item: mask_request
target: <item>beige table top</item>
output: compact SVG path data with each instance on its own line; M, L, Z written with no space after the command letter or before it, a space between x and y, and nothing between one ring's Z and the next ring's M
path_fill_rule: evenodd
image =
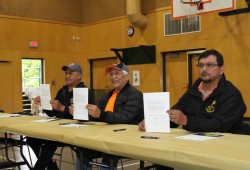
M72 122L77 122L73 120L60 120L43 123L31 122L33 120L44 118L33 116L22 116L20 117L0 118L0 130L6 132L12 132L28 136L30 136L63 142L77 146L84 147L118 155L141 160L146 160L151 162L174 167L183 170L206 170L215 169L238 170L249 170L250 166L250 136L240 135L226 134L222 137L210 140L202 141L193 141L174 138L189 133L180 129L171 129L171 133L150 133L138 131L138 126L134 125L124 125L120 124L116 125L109 125L102 123L96 123L92 125L84 127L65 127L59 126L59 123ZM144 139L140 137L143 135L156 136L160 137L160 139ZM113 132L114 129L119 129L124 127L126 131Z

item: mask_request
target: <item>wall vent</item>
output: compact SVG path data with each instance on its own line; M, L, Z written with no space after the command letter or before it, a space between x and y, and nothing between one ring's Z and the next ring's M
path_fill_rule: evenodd
M200 32L200 16L197 16L195 20L190 21L190 18L185 18L177 19L173 20L171 14L172 13L167 13L165 14L164 15L164 36L169 36L183 34L196 32Z

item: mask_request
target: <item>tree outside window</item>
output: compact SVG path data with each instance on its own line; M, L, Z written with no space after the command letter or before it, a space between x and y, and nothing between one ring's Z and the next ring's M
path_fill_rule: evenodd
M42 60L40 59L22 59L22 88L31 87L35 88L40 87L40 84L42 84Z

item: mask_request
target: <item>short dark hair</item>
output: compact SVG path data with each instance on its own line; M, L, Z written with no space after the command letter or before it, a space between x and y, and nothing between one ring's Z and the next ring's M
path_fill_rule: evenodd
M212 49L211 50L207 50L202 53L201 54L198 59L198 63L200 59L205 58L206 58L210 55L214 55L216 57L218 64L218 66L223 66L224 62L223 55L216 50Z

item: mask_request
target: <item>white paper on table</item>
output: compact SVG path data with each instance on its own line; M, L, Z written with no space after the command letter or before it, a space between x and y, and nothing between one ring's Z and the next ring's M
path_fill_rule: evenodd
M79 127L90 126L88 125L81 124L74 123L70 124L61 125L59 126L66 127Z
M48 122L52 121L59 120L58 118L44 118L46 119L33 120L30 122L40 122L38 123Z
M51 97L50 88L50 84L41 84L40 88L39 89L39 94L41 101L41 108L45 110L52 110L52 107L50 103Z
M0 118L4 118L13 117L21 117L21 115L19 114L12 114L0 113Z
M165 112L170 109L170 105L169 92L158 92L156 93L143 93L144 107L144 114L145 120L146 132L160 132L169 133L170 131L170 124L169 115Z
M175 138L188 140L201 141L208 140L217 138L223 136L222 134L218 134L204 133L198 133L194 134L190 134L182 136L179 136Z
M73 98L74 108L73 119L82 120L89 120L88 115L88 110L85 108L88 103L88 88L73 88Z

